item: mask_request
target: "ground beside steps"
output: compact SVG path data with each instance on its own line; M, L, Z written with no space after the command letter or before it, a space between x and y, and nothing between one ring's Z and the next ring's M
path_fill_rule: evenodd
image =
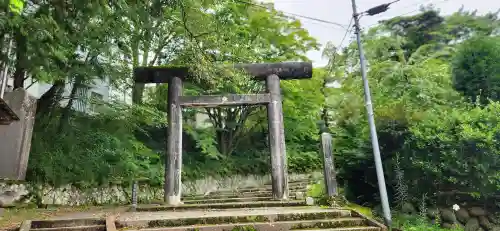
M287 201L272 201L270 185L259 188L249 188L232 191L220 191L204 195L188 195L183 197L184 204L179 206L169 206L158 204L138 206L136 212L127 212L104 218L90 216L84 219L47 220L43 221L27 221L21 226L20 231L99 231L103 230L172 231L250 231L254 230L261 231L284 231L288 230L317 231L381 231L386 230L382 225L361 215L357 212L345 209L322 208L314 206L307 206L304 198L292 198ZM301 181L299 182L290 182L290 197L294 196L296 192L306 192L307 182Z

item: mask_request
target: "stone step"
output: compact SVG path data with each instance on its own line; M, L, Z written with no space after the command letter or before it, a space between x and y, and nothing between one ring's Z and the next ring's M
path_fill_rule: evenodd
M36 229L38 230L44 228L50 228L69 227L74 227L78 226L82 227L91 226L95 226L106 225L105 220L101 219L64 219L62 220L45 220L31 221L31 229Z
M355 227L341 228L323 229L317 229L299 230L302 231L381 231L381 228L377 227L369 226L365 227Z
M262 201L241 203L241 202L216 203L212 204L186 204L177 206L155 205L142 205L137 207L136 211L140 212L141 211L180 211L185 210L208 209L217 209L240 208L247 208L270 207L281 207L302 206L306 205L305 201L301 200L294 201Z
M239 189L229 190L227 189L214 191L210 193L247 193L266 192L272 192L272 188L270 187L268 188L251 188ZM308 189L305 187L289 187L289 191L305 191Z
M175 227L147 228L136 230L147 231L187 231L191 230L204 231L219 231L236 230L239 228L242 230L248 230L247 227L257 231L277 231L309 229L320 229L339 228L358 227L366 225L366 221L361 218L339 218L320 220L294 221L265 222L238 223L228 224L204 225L194 225ZM132 229L126 229L130 231Z
M89 226L78 226L62 227L42 228L33 228L29 230L33 231L106 231L106 225L91 225Z
M257 187L242 187L237 189L241 191L244 190L251 190L264 189L268 190L272 189L272 185L263 185L265 186ZM290 185L289 183L288 187L290 190L295 189L305 189L310 184L304 183L300 184L294 184Z
M306 186L310 184L314 184L314 182L308 181L295 181L291 182L288 182L288 186L290 187L295 186ZM272 183L266 183L263 185L268 186L272 186Z
M208 198L214 198L212 199L221 198L234 198L253 197L271 196L273 191L267 190L269 191L244 192L239 193L235 192L214 192L210 193L207 195L187 195L183 196L183 200L189 200ZM305 193L308 191L305 189L301 190L293 190L289 191L289 193L290 197L294 196L296 192L300 192Z
M271 201L274 199L273 198L269 196L264 196L266 197L256 197L236 198L208 198L189 200L183 200L184 204L208 204L219 203L238 202L242 202L261 201Z
M121 227L144 228L167 227L198 225L211 225L222 224L241 223L264 222L298 221L325 219L331 219L345 217L351 217L351 211L347 210L321 209L293 209L287 210L281 209L281 211L277 210L277 208L270 208L269 210L239 211L222 211L212 212L207 215L204 214L197 216L184 217L180 216L168 216L168 214L162 213L153 213L145 214L147 219L125 219L117 223Z

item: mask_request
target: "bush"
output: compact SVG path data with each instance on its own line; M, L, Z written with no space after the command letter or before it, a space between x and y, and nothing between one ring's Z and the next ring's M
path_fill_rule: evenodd
M163 171L160 154L145 146L142 142L138 141L134 133L142 131L138 127L154 122L158 117L153 113L146 117L144 112L139 116L140 120L135 117L134 108L116 104L107 111L97 115L83 115L75 112L66 126L61 129L59 117L55 115L49 118L37 118L36 125L34 131L27 176L28 181L59 186L67 184L84 187L93 187L105 185L112 183L129 183L136 178L148 178L153 186L161 184Z
M403 221L403 225L401 227L402 230L407 231L458 231L463 231L463 229L457 227L452 229L441 228L439 224L431 224L427 221L424 219L417 217L411 220Z
M453 67L453 84L456 90L462 93L473 102L477 102L483 104L487 104L489 99L494 100L500 100L500 63L497 61L500 60L500 37L477 37L464 42L460 45L457 53L454 58Z

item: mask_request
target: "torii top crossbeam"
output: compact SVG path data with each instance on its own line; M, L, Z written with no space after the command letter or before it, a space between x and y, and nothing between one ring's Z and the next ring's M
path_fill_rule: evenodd
M312 63L308 62L284 62L282 63L270 63L248 64L238 64L232 65L233 68L246 71L251 76L258 80L264 80L271 75L277 75L281 80L304 79L312 78ZM136 83L167 83L171 77L176 77L183 79L188 79L190 75L188 67L139 67L134 70L134 75Z

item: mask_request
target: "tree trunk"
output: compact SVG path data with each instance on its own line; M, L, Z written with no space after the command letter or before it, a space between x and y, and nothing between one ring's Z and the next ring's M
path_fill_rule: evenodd
M231 138L230 137L229 131L223 130L222 131L218 131L216 132L218 148L219 152L224 156L229 156L232 149L230 141Z
M24 83L26 71L26 63L27 43L26 38L25 36L21 34L20 30L16 30L15 32L15 36L14 36L16 43L16 56L15 71L13 77L14 81L13 82L13 89L24 88Z
M63 132L66 127L69 123L70 117L71 117L72 109L74 102L75 98L77 97L77 93L78 91L82 86L82 77L78 75L75 79L71 92L70 92L68 104L66 106L62 111L59 123L59 132Z
M36 113L37 117L42 116L50 116L51 113L53 109L62 98L62 94L64 90L65 84L65 80L55 80L51 88L38 99L37 111Z

